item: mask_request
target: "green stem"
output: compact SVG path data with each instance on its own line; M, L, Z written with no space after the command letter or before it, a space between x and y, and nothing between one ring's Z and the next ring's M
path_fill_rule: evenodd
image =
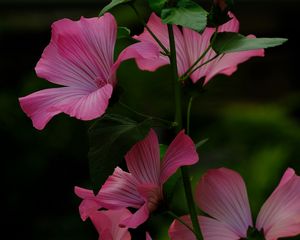
M190 75L203 66L214 60L221 55L217 54L215 56L208 60L203 63L194 69L192 71L190 74Z
M176 55L176 48L174 34L172 25L168 24L168 29L170 48L170 57L169 55L171 65L174 88L175 106L175 120L178 124L175 131L179 132L182 128L182 120L181 97L181 89L180 82L178 77L178 73ZM193 197L189 173L187 167L181 167L182 176L185 192L186 199L188 206L193 226L193 229L198 240L200 240L201 233L198 220L196 209Z
M182 128L182 118L181 99L181 88L180 83L178 80L178 73L176 55L175 39L174 36L173 29L172 25L168 25L168 29L170 45L170 57L169 55L172 72L172 78L175 80L173 81L174 87L175 109L175 117L174 122L177 122L177 126L176 131L179 132Z
M167 57L170 53L169 51L157 37L147 25L143 18L139 13L137 9L134 5L133 3L129 3L129 4L133 10L140 21L149 33L158 44L163 50L164 51L163 55L167 55Z
M191 109L194 97L193 99L193 96L191 96L189 100L187 111L187 127L186 132L187 130L187 135L191 134L190 133L190 121Z
M158 117L156 117L149 115L141 113L133 109L124 103L123 102L119 102L119 104L127 110L137 115L142 117L147 118L153 119L163 123L169 126L169 127L173 127L177 126L177 123L176 122L172 122Z
M211 48L214 41L215 41L217 34L218 30L218 26L215 31L211 41L209 45L206 49L201 55L194 63L182 76L181 80L185 80L186 79L195 71L194 67L196 67L199 62L203 59ZM205 65L203 64L199 65L201 66ZM200 67L195 68L197 69ZM207 64L206 62L205 64Z
M167 211L168 214L177 220L182 224L185 226L197 236L197 235L194 231L192 227L191 227L181 219L181 218L171 211Z

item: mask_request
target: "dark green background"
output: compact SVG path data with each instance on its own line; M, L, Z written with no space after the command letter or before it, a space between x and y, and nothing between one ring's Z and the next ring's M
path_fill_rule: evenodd
M85 223L81 222L77 209L80 201L73 193L74 185L89 186L89 178L87 154L88 150L88 142L86 131L90 123L81 122L64 115L60 115L52 120L43 131L38 131L33 128L30 121L21 110L18 104L18 97L52 85L35 77L34 68L50 38L50 24L56 20L63 18L79 19L81 15L88 17L96 16L100 10L108 1L82 0L41 1L25 0L0 0L0 70L1 75L0 102L0 118L2 190L4 201L2 206L3 236L13 239L97 239L97 235L89 222ZM198 167L193 169L193 183L197 182L202 172L212 167L227 166L239 171L245 179L253 212L255 216L263 202L275 187L284 171L289 166L294 167L300 175L300 125L299 38L298 18L300 6L300 1L236 0L235 12L241 22L241 33L246 34L252 33L261 37L289 37L289 42L283 46L267 50L265 58L255 58L240 66L238 71L230 78L222 76L215 77L206 87L206 91L196 100L192 110L192 136L195 141L205 138L210 139L199 151L200 161ZM118 71L119 84L126 89L122 100L140 111L162 117L172 119L173 109L171 82L167 66L154 73L140 72L132 61L123 64ZM113 12L120 25L129 27L133 33L139 33L142 29L131 10L126 7L117 7ZM170 223L170 219L165 219L163 224L160 217L154 217L149 224L155 239L163 239L161 234ZM181 189L172 205L181 213L185 213L184 200L180 198ZM150 13L141 0L138 4L146 19ZM129 42L118 42L117 46L118 52Z

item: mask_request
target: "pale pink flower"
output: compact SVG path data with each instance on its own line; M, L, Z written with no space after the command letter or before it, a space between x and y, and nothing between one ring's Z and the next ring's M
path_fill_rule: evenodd
M198 160L198 156L193 142L182 130L175 138L168 148L165 155L160 162L160 151L158 139L156 133L151 129L147 137L133 146L130 151L126 154L125 158L129 172L126 172L117 167L112 175L107 180L98 193L97 197L103 208L111 209L118 209L128 207L139 209L131 216L125 220L120 224L131 228L135 228L147 220L149 214L155 210L160 202L163 198L162 187L169 177L176 172L177 169L182 166L195 164Z
M248 197L245 184L242 178L237 172L224 168L212 170L205 174L198 184L196 192L196 201L201 209L211 217L199 216L199 223L205 240L237 240L243 238L247 238L247 232L248 228L253 226ZM291 237L300 234L300 177L296 175L293 169L289 168L286 171L277 187L262 207L258 215L255 227L259 231L263 231L266 240L274 240L284 237ZM190 230L175 220L170 227L169 234L173 240L177 240L176 236L180 234L187 237L183 239L195 239ZM183 219L187 224L192 225L189 217L185 216Z
M181 76L188 70L203 53L208 48L210 40L215 30L216 29L207 27L202 34L199 33L187 28L182 28L182 32L175 24L173 27L175 37L178 69L178 75ZM237 69L237 65L248 60L250 58L256 56L264 56L264 52L263 48L258 50L254 50L231 53L219 56L214 60L194 72L190 77L194 83L203 77L205 77L204 85L205 84L216 75L219 74L232 75ZM147 24L147 25L167 49L169 49L169 42L167 25L162 23L162 20L153 12ZM143 70L154 71L158 68L169 63L169 58L162 54L154 62L153 59L137 59L137 63L142 62ZM218 27L218 32L239 32L239 22L233 14L229 14L232 18L230 21ZM143 33L133 37L142 42L146 42L154 44L162 53L163 51L147 30L145 29ZM212 49L207 52L205 57L196 65L199 66L215 56L216 54ZM248 37L254 37L252 34Z
M50 119L54 116L62 112L78 119L89 120L99 117L104 113L107 107L114 88L117 83L115 73L117 68L122 61L133 57L142 62L141 58L157 58L159 53L155 52L153 44L139 44L134 46L134 49L129 47L122 52L115 64L113 58L114 50L117 34L117 26L114 18L111 14L107 13L99 18L82 18L78 21L74 21L67 19L63 19L53 23L51 40L49 44L45 49L35 69L37 76L64 87L52 88L39 91L19 99L22 109L32 120L34 127L38 129L43 129Z
M128 209L124 208L125 209L113 210L103 210L94 212L90 217L90 218L92 222L99 234L99 240L130 240L131 236L128 230L128 228L121 228L119 225L120 222L132 215Z

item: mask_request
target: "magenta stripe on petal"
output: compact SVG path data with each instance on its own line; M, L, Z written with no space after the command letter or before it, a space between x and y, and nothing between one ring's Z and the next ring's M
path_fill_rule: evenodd
M125 158L129 172L141 183L146 183L155 184L159 185L160 167L160 155L159 144L157 136L152 128L146 138L140 141L134 145L126 155Z
M128 207L138 208L144 204L144 200L137 191L137 187L138 183L134 176L130 173L128 173L117 167L112 175L109 177L101 188L97 196L104 207L110 209L118 209Z
M257 220L256 227L260 230L264 231L266 240L275 240L279 238L286 237L291 237L300 234L300 177L296 175L293 169L288 169L285 173L281 180L279 185L267 200L262 207L259 213Z
M225 226L232 232L242 238L246 238L248 227L253 225L252 222L250 208L245 184L241 176L234 171L224 168L219 169L211 170L203 176L198 184L196 192L196 198L200 208L205 212Z

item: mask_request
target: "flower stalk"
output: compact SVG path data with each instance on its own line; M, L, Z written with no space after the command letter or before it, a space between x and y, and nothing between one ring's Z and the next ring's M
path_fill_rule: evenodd
M172 25L168 24L168 31L170 46L170 62L172 71L172 75L174 87L175 109L175 121L178 125L176 127L176 132L179 132L182 128L182 119L181 96L181 88L178 73L176 55L176 48L174 34ZM181 171L185 193L186 199L188 206L193 226L193 231L197 239L200 240L201 233L199 224L195 205L193 197L191 185L189 172L187 167L181 167Z

